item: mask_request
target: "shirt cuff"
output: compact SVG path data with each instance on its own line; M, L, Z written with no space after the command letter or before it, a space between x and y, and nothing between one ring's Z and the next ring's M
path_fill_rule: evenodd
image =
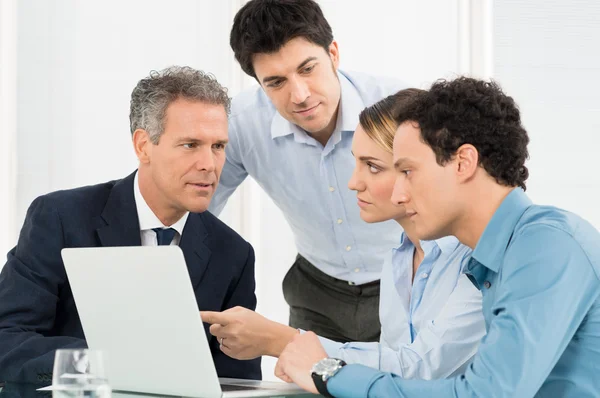
M361 365L355 364L351 364L345 366L332 377L327 380L327 389L330 394L336 397L355 398L362 398L367 397L370 387L375 380L382 375L381 371Z
M342 343L337 342L318 336L319 339L328 356L332 358L345 359L340 357L340 350L344 344Z
M341 349L344 344L328 339L323 337L317 336L321 344L325 350L328 356L333 358L344 359L339 357L339 349ZM298 331L302 334L306 333L306 331L302 329L298 328Z

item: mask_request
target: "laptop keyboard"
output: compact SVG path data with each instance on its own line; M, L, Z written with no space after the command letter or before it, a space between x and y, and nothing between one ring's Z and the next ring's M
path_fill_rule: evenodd
M223 392L238 391L260 390L265 390L267 389L263 387L245 386L236 385L228 384L221 384L221 389Z

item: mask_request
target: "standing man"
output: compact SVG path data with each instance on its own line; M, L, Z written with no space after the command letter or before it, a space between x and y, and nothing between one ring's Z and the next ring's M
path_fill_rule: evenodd
M230 100L225 89L209 74L186 67L171 67L141 80L131 94L130 125L133 144L139 163L138 170L120 180L47 194L35 199L29 209L17 245L9 252L7 261L0 274L0 381L50 382L55 349L87 347L87 343L61 257L61 249L69 247L140 246L179 245L184 254L199 309L220 311L239 306L255 310L254 252L250 244L206 210L216 188L225 159L225 147L228 141L227 122ZM210 335L207 328L207 335L216 370L220 377L261 379L260 359L240 362L227 356L220 350L220 342Z
M385 81L366 75L339 71L339 51L330 26L317 3L311 0L250 0L235 16L230 38L230 43L236 58L245 72L256 79L260 86L242 93L234 99L229 126L231 140L219 187L209 209L218 214L228 198L248 175L252 176L282 211L292 229L299 255L283 281L284 296L290 307L290 326L314 331L324 337L337 341L377 341L380 333L379 310L379 277L384 258L396 244L402 231L394 221L371 225L361 220L355 194L347 188L355 163L351 150L352 137L362 109L404 87L400 82Z

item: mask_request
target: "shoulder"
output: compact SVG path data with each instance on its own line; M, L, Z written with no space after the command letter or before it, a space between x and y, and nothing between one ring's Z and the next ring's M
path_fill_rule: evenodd
M339 73L350 81L350 82L358 91L366 106L369 106L378 101L403 89L411 87L405 82L399 79L393 77L372 75L361 72L340 70Z
M531 264L537 262L546 271L561 270L568 265L570 272L575 272L579 269L592 267L596 275L600 277L600 233L589 223L577 215L565 210L550 206L531 205L525 212L517 224L507 252L513 257L522 257L521 262Z
M209 211L197 214L209 232L212 236L216 246L220 248L231 249L239 249L247 251L251 248L251 245L234 230Z
M31 208L37 208L42 207L55 209L57 212L62 213L72 214L83 209L88 209L104 205L113 187L119 180L114 180L99 184L52 192L38 197L32 203Z
M534 242L541 240L536 236L542 236L552 240L545 243L552 243L559 244L564 241L573 243L580 246L588 246L590 240L600 246L600 233L588 222L579 216L569 211L550 206L531 205L524 213L515 228L515 236L518 237L528 239Z
M230 152L234 148L238 149L252 147L259 141L265 140L270 137L271 124L276 113L275 108L260 86L256 85L240 93L232 100L231 113L229 117L229 126L230 144L228 147Z
M232 99L230 121L236 121L241 119L255 117L262 112L266 113L266 115L272 115L275 111L275 109L271 102L264 92L264 91L259 85L255 85L241 92Z

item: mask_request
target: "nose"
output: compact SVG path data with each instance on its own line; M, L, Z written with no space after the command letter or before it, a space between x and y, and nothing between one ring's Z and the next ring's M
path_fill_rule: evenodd
M405 182L404 180L404 176L398 176L395 181L393 190L391 198L392 203L396 205L403 205L409 202L410 198L406 190Z
M363 181L359 178L358 167L356 167L353 171L352 175L348 183L348 188L351 190L358 191L356 192L361 192L365 190L365 185Z
M210 172L214 172L216 168L216 161L215 156L210 145L203 145L201 150L197 151L195 162L195 166L198 171Z
M296 78L291 80L291 101L295 104L301 104L305 102L310 96L310 91L306 82L301 78Z

